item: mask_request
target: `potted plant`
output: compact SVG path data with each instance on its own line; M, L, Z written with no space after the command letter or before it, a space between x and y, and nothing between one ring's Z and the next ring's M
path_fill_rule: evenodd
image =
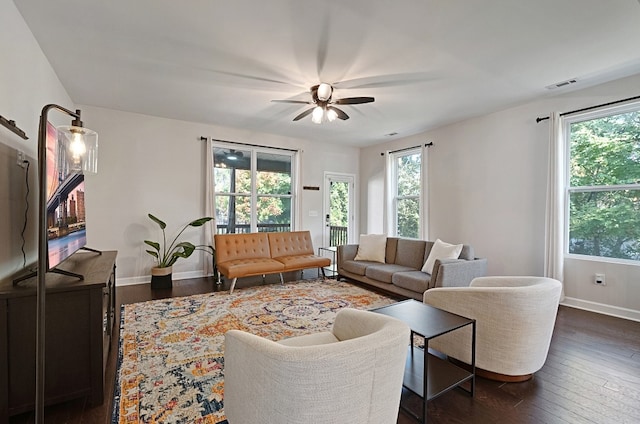
M151 273L152 277L151 282L151 288L172 288L172 265L180 258L188 258L197 250L205 251L213 255L214 251L213 247L209 245L195 245L186 241L178 242L179 238L188 227L200 227L214 218L210 217L204 217L191 221L182 228L170 244L167 244L166 233L165 234L166 223L149 213L148 217L158 225L162 231L162 243L148 240L144 240L144 243L153 248L153 250L145 250L156 260L156 266L152 268Z

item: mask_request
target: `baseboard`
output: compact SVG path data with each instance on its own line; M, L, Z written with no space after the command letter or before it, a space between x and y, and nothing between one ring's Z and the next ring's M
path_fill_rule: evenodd
M589 311L611 316L640 322L640 311L615 306L569 297L565 297L560 304L565 306Z
M149 284L151 280L151 275L146 275L144 276L121 278L116 278L116 286L122 286L142 284ZM186 272L173 273L172 279L173 281L188 279L205 277L210 276L202 271L188 271Z

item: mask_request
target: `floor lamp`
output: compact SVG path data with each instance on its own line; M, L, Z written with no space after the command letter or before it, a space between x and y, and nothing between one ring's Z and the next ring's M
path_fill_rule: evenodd
M70 168L75 172L97 172L97 133L83 127L80 110L72 111L54 104L49 104L43 107L40 117L38 137L38 159L39 203L37 288L36 343L36 376L35 421L39 424L44 424L45 366L45 316L46 274L48 270L47 227L47 163L46 159L47 145L46 145L48 114L50 110L57 110L74 118L70 127L58 127L58 146L62 140L66 152L65 156L69 163Z

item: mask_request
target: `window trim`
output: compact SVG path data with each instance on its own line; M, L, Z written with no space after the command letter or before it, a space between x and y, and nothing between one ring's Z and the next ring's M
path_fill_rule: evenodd
M388 218L386 228L388 234L393 237L399 237L397 233L398 223L398 217L397 210L398 200L414 199L418 199L419 207L418 235L416 239L424 239L426 233L427 221L424 217L426 216L426 189L425 178L426 174L425 170L426 166L426 150L421 146L414 147L387 152L387 170L387 184L388 188L387 213ZM398 172L397 159L401 157L413 155L416 154L420 155L420 187L418 195L404 196L397 196L397 190Z
M583 260L594 262L640 266L640 260L587 255L569 252L570 218L570 193L596 192L630 190L640 190L640 183L632 184L586 186L577 186L573 187L570 185L571 173L571 125L577 123L612 116L632 112L640 112L640 101L635 100L621 104L599 108L580 113L572 114L562 118L565 158L564 171L564 207L563 211L564 217L564 245L563 247L564 257L568 259Z
M217 196L249 196L251 204L250 232L258 232L257 201L259 197L268 197L291 198L291 205L290 228L292 232L298 229L298 216L300 208L299 183L298 171L299 167L300 153L299 151L274 147L240 143L226 142L218 140L212 140L211 146L212 164L213 168L212 173L214 216L214 230L216 234L218 222L215 218L215 200ZM215 165L216 165L214 152L216 148L250 151L251 156L250 163L250 168L251 190L247 193L234 192L234 193L217 192L215 185ZM283 194L272 194L258 193L257 184L257 162L259 153L266 153L290 157L291 173L291 193L287 195Z

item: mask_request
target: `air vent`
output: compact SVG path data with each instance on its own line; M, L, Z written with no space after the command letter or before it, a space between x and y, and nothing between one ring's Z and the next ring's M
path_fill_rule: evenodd
M557 83L544 87L547 89L554 89L561 88L577 83L577 79L573 78L575 79L571 79Z

